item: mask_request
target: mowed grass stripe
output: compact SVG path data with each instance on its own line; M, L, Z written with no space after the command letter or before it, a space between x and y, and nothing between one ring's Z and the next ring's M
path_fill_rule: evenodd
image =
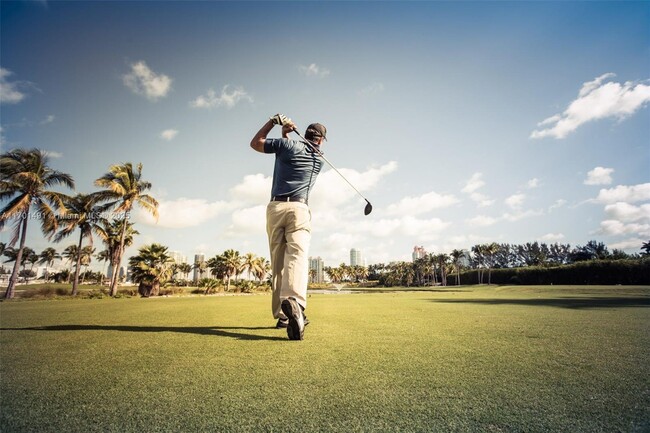
M650 288L593 288L571 287L485 288L463 287L441 292L411 292L310 296L308 312L310 321L304 342L288 342L285 331L273 329L269 296L207 297L10 302L0 304L1 345L0 386L0 431L456 431L641 431L650 429L650 373L647 361L650 354Z

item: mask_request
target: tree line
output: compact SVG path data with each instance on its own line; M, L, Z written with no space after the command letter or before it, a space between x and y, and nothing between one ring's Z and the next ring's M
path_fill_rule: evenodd
M569 244L550 244L535 242L522 244L492 243L475 245L469 250L453 250L450 255L445 253L437 254L430 253L411 262L396 262L385 264L369 265L368 280L377 280L380 285L389 286L412 286L462 284L492 284L492 270L534 268L539 269L542 273L551 269L562 268L568 269L579 263L628 261L641 263L650 261L650 241L642 243L639 254L628 254L616 248L610 252L604 243L592 240L583 245L573 247ZM638 272L644 272L639 278L643 280L650 280L650 276L645 276L645 267L641 267ZM468 279L462 281L464 274ZM610 266L610 270L616 269ZM470 279L470 275L476 277Z
M24 266L23 255L30 261L34 258L29 249L25 255L25 244L29 222L36 219L45 237L58 243L74 233L78 233L77 250L74 276L72 280L72 294L77 295L85 240L92 247L93 234L97 235L106 247L106 256L113 269L109 291L112 296L116 295L119 271L125 247L129 246L137 232L128 220L133 207L138 206L158 218L158 202L145 192L151 188L151 183L142 180L142 163L135 166L131 163L111 165L106 173L94 181L94 186L102 188L94 193L70 195L55 190L58 186L74 190L75 183L71 175L50 168L48 153L38 149L15 149L0 155L0 200L8 202L0 212L0 230L8 223L13 223L11 238L7 246L12 249L16 244L14 264L4 298L13 298L21 266Z

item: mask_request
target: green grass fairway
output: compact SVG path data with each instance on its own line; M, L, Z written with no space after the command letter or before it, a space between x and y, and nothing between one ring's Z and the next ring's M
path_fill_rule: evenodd
M0 430L4 432L424 432L618 432L650 432L650 287L493 287L452 287L442 290L310 295L305 342L288 342L285 331L273 329L269 295L28 301L0 303Z

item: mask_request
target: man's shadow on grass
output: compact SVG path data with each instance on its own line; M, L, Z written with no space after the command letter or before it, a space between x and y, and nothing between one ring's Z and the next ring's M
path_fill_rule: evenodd
M164 332L170 332L194 334L199 335L225 337L246 341L283 341L288 339L286 337L257 335L239 331L249 331L275 329L275 327L188 327L154 326L137 326L115 325L53 325L51 326L41 326L17 328L0 328L0 331L111 331L151 333Z
M444 303L468 303L484 305L511 305L534 306L542 306L575 309L627 308L634 307L650 307L650 297L563 297L561 298L520 299L432 299L431 302Z

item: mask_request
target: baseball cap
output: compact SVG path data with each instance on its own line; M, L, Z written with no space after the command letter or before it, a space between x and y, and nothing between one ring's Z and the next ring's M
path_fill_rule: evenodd
M326 135L327 132L326 127L319 123L314 123L309 125L306 131L305 135L307 138L314 137L322 137L326 140L327 140Z

